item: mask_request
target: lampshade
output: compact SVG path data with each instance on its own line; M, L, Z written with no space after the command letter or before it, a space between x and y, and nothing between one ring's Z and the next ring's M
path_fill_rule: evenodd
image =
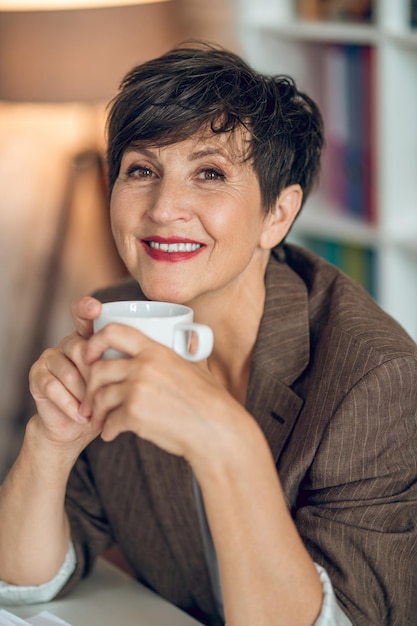
M110 6L110 0L99 0L109 6L86 7L95 0L83 0L83 10L64 10L0 11L0 101L71 102L108 101L116 92L120 81L125 73L135 65L157 56L173 46L183 38L176 3L169 1L145 2L126 5L125 0L121 6ZM16 8L18 4L29 4L29 0L0 0L0 9L7 4ZM54 0L54 8L64 0ZM42 0L42 6L46 8L46 0ZM69 7L69 0L65 0L66 6Z
M165 2L170 0L0 0L0 11L31 11L46 10L44 11L59 10L108 7L147 4L155 2Z

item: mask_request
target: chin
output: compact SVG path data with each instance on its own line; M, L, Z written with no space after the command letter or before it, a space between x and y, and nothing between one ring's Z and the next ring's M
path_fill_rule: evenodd
M169 302L177 304L185 304L189 301L188 295L184 290L168 288L161 288L149 287L141 285L141 288L145 296L150 300L164 302Z

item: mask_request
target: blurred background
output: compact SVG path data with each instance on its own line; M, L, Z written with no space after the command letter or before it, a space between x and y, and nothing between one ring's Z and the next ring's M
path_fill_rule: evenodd
M176 0L153 2L121 2L122 6L106 6L77 9L60 9L60 0L52 0L49 11L42 2L27 2L24 10L17 10L19 0L0 3L0 217L1 257L0 288L2 295L0 318L0 483L18 452L25 423L33 410L27 382L29 367L44 348L55 343L72 328L69 307L72 300L124 276L124 269L110 237L102 159L106 103L116 94L121 77L133 66L157 56L185 39L201 38L238 50L232 2L228 0Z

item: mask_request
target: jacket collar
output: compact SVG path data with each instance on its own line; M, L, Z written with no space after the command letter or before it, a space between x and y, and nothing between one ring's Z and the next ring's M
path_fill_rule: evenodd
M309 360L309 336L308 297L306 285L297 273L281 260L279 251L273 251L267 267L265 278L266 296L263 316L261 321L253 357L253 367L265 369L274 378L288 385L292 384L305 368Z
M305 369L309 361L309 338L308 295L306 285L297 274L282 260L282 251L278 249L271 254L265 277L266 297L264 310L254 350L248 388L246 407L256 420L266 436L275 460L277 460L293 427L303 405L303 401L290 387Z

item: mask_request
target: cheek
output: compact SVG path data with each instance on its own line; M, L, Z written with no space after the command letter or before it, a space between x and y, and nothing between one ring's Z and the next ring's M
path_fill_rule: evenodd
M130 220L127 214L120 210L121 209L115 210L114 209L110 211L110 222L112 234L117 248L120 255L125 262L128 262L129 252L131 247L130 243L132 239L131 235L135 228L130 224Z
M116 192L117 187L115 186L113 189L112 194L110 198L110 222L113 234L118 228L120 217L120 204L117 191Z
M212 232L228 244L232 244L239 249L239 247L251 248L256 247L260 240L263 226L263 217L252 211L235 211L230 214L224 213L217 215L211 221L207 228L212 228Z
M125 194L118 192L112 194L110 205L110 217L111 227L114 235L125 233L135 225L133 223L134 219L134 213L130 208L131 204Z
M120 236L120 224L119 217L118 213L114 211L110 211L110 220L111 230L116 243L118 243Z
M259 194L253 194L250 188L245 193L241 191L218 197L211 197L209 202L205 206L203 211L199 212L199 218L207 232L211 232L215 235L232 239L239 238L252 239L260 234L265 216L263 209L260 208L260 199Z

